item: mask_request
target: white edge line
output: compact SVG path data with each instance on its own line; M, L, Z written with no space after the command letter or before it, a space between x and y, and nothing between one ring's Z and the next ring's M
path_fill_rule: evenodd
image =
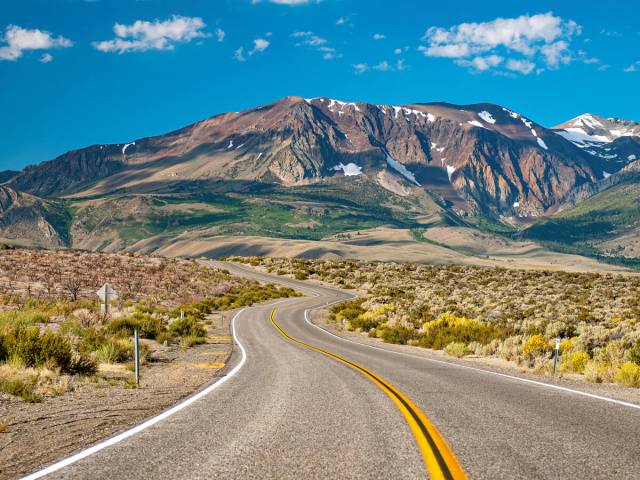
M469 370L497 376L521 382L582 396L594 399L608 402L627 407L636 409L640 409L640 405L633 403L599 395L589 393L543 382L528 379L474 367L416 355L404 352L399 352L381 347L358 342L342 337L319 326L311 322L308 316L308 312L319 307L314 307L305 310L304 314L306 323L327 334L346 342L399 355L401 355L426 361ZM357 296L353 296L349 299L335 301L327 304L327 306L355 298Z
M246 361L247 357L245 349L238 339L236 333L236 328L235 324L236 318L247 309L243 308L232 318L232 333L234 340L240 348L242 355L240 362L224 376L217 381L196 394L191 396L156 416L151 418L136 426L67 458L57 462L43 469L24 477L23 480L34 480L50 474L122 441L148 428L182 410L222 385L232 377L242 368Z

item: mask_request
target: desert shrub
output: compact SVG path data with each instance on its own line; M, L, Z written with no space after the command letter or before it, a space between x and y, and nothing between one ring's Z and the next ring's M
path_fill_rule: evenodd
M524 354L531 358L544 355L548 348L548 342L542 334L537 334L529 337L525 342L523 346L523 350Z
M634 363L630 362L624 362L617 371L614 376L614 380L617 384L629 387L640 388L640 366Z
M517 335L508 338L504 340L500 346L498 347L496 352L500 358L510 361L519 359L522 353L522 336Z
M126 339L113 339L105 342L95 353L96 360L107 363L121 363L133 359L134 355L134 351L133 342Z
M36 364L52 363L63 371L67 371L70 365L72 357L72 348L68 339L57 333L46 330L40 335L39 341L40 345L39 360Z
M473 341L483 344L486 344L497 338L505 338L507 331L489 323L484 323L474 319L464 317L460 317L450 313L443 313L435 320L425 323L424 328L424 332L420 340L420 345L427 348L442 349L447 345L453 342L462 342L466 344Z
M5 334L3 343L7 358L14 357L20 361L27 367L32 367L49 363L58 367L64 370L68 367L71 359L72 351L70 342L65 338L59 334L47 330L41 335L37 327L29 327L19 324L9 329Z
M469 351L466 344L461 342L452 342L445 346L444 350L448 355L456 357L461 358L469 353Z
M188 335L186 336L182 336L180 339L180 346L183 348L187 348L191 347L195 345L202 344L206 342L206 339L202 336L196 336Z
M29 403L37 403L42 401L42 397L35 393L33 385L30 385L23 380L17 378L9 379L0 378L0 391L10 395L17 396Z
M612 382L617 369L617 368L608 363L602 362L591 358L586 364L584 370L584 378L588 381L596 383L608 382Z
M50 317L48 313L39 309L27 308L23 308L18 310L9 310L0 312L0 323L6 322L15 324L16 323L20 323L26 325L31 325L39 323L47 323Z
M199 321L192 317L187 316L181 319L177 319L169 324L169 331L175 335L182 337L204 337L206 333L204 326Z
M383 339L383 341L387 343L398 344L407 344L408 341L416 338L416 332L412 329L404 327L383 327L379 333L378 336Z
M354 330L358 329L366 331L384 324L388 321L387 312L394 310L394 306L384 304L370 311L365 311L354 318L346 322L345 327L349 330Z
M628 356L629 360L637 365L640 365L640 341L638 341L629 351Z
M97 372L97 364L96 360L92 357L87 355L83 355L78 353L74 353L71 358L69 365L66 371L71 374L82 375L88 376L93 375Z
M6 347L5 340L5 336L1 331L0 333L0 362L2 362L6 361L8 357L8 353Z
M134 330L137 329L141 338L155 339L161 333L166 330L164 323L161 318L145 313L137 313L131 317L127 317L116 319L110 322L107 327L108 331L122 337L130 337L134 335Z
M81 326L81 330L77 332L79 337L79 341L76 347L79 353L84 354L88 354L95 352L103 346L108 340L107 336L103 330L94 327L82 328Z
M168 344L174 342L175 338L174 334L168 331L164 331L157 335L156 340L158 343L163 344L167 341Z
M578 351L568 354L568 358L566 364L568 369L573 372L579 373L583 373L586 365L590 358L586 352Z
M362 303L365 301L364 297L356 300L340 303L332 306L329 310L329 320L333 321L342 322L342 320L349 321L353 320L366 311L362 307Z

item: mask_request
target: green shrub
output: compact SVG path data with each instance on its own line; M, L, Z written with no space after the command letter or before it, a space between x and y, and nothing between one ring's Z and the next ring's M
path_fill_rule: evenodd
M630 350L628 356L630 361L636 364L636 365L640 365L640 341L638 341Z
M640 367L634 363L630 362L626 362L622 364L615 374L614 379L615 383L628 387L640 388Z
M386 343L399 344L407 344L408 341L416 338L415 330L404 327L383 327L379 335Z
M19 359L26 367L40 366L47 363L65 370L68 368L71 359L72 349L69 340L57 333L47 330L40 334L38 327L29 327L19 324L9 329L4 337L3 344L3 348L6 352L6 357Z
M170 343L174 342L175 338L175 337L172 332L167 331L163 331L165 332L161 332L156 338L156 341L161 344L164 344L165 342Z
M174 334L181 337L204 337L206 333L204 326L199 321L192 317L183 317L185 318L175 320L169 324L169 331Z
M437 349L442 349L447 345L453 342L461 342L467 344L471 342L477 342L484 345L490 343L492 340L506 338L510 330L505 327L496 325L489 323L484 323L474 319L462 317L449 313L443 313L435 320L426 322L424 326L424 333L420 339L419 343L422 347Z
M206 342L205 338L201 336L195 336L187 335L189 336L185 336L181 337L180 342L180 346L184 348L188 348L198 344L202 344Z
M132 341L125 339L118 339L114 340L109 340L104 344L95 352L96 360L107 363L121 363L133 359L134 355L134 349Z
M74 353L71 358L71 360L67 370L68 373L72 374L88 376L93 375L97 372L97 363L95 359L91 356Z
M134 330L137 329L141 338L155 339L161 333L166 330L164 324L161 318L145 313L137 313L130 317L126 317L115 319L108 324L107 329L110 332L121 337L130 337L134 335Z
M443 349L447 354L454 357L461 358L470 353L468 348L466 344L461 342L451 342Z
M4 379L0 378L0 391L10 395L17 396L29 403L37 403L42 401L42 398L34 392L33 386L28 384L22 380L18 379Z

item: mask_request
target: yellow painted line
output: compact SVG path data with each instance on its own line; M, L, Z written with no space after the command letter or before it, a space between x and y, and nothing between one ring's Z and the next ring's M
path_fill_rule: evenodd
M319 352L351 367L364 375L368 378L389 396L405 418L415 438L422 455L431 479L436 480L462 480L467 478L456 457L439 432L422 411L407 397L388 382L384 380L374 373L356 363L335 354L292 337L280 327L275 318L277 309L275 307L271 312L270 319L272 323L284 337L294 342Z

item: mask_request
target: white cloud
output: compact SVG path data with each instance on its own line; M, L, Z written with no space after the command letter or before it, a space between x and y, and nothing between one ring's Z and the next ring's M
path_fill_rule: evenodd
M220 28L217 28L215 32L218 42L222 42L225 38L226 34L224 30Z
M248 55L253 55L253 54L262 52L267 49L270 45L271 44L270 42L266 40L261 38L258 38L253 41L254 45L254 47L248 53Z
M525 75L529 74L533 71L536 66L533 62L526 60L509 59L506 64L506 68L511 71L521 73Z
M395 66L386 60L382 60L376 64L370 65L367 63L358 63L352 65L354 69L354 73L359 75L369 71L374 71L387 72L396 70L399 71L404 71L407 67L403 59L400 59L395 62Z
M498 66L503 63L504 57L497 55L490 55L485 57L479 56L474 58L470 60L463 59L459 59L455 61L457 65L473 68L478 71L485 71Z
M366 72L370 70L370 68L368 64L364 63L357 63L359 64L354 64L353 67L355 71L356 74L361 74Z
M238 61L240 62L244 62L246 60L243 54L243 47L240 47L234 51L234 54L233 58Z
M336 20L336 25L344 25L346 22L347 21L346 18L342 17L341 17Z
M47 31L36 29L27 29L14 25L8 25L3 38L5 45L0 46L0 60L16 60L21 57L24 51L33 50L47 50L55 48L67 48L73 45L71 41L61 36L53 37L51 33Z
M374 71L375 70L382 71L387 71L391 70L391 67L388 61L384 60L373 66Z
M308 47L316 50L321 53L324 60L331 60L342 57L342 55L336 51L336 49L328 45L328 40L315 34L311 31L296 31L289 35L293 38L298 39L294 46L299 47Z
M42 63L49 63L53 60L53 56L51 54L47 53L46 53L42 55L39 60Z
M417 47L425 56L455 59L456 64L471 68L477 71L485 71L503 67L510 71L527 74L531 72L538 62L552 69L572 62L573 56L570 46L571 38L581 33L581 27L572 20L565 20L550 12L536 15L525 15L515 18L497 18L489 22L477 23L464 23L447 28L429 27L422 39L427 44ZM512 62L504 61L507 56Z
M630 73L633 72L640 70L640 60L639 60L628 66L629 67L624 68L624 72Z
M381 40L386 38L384 34L376 33L374 33L372 37L375 40Z
M162 21L157 19L152 22L139 20L129 25L116 23L113 28L116 38L104 41L92 42L95 49L105 52L116 52L121 54L126 52L135 51L162 50L173 50L176 43L186 43L197 38L205 38L211 35L202 30L207 26L200 17L188 17L173 15L170 19Z

